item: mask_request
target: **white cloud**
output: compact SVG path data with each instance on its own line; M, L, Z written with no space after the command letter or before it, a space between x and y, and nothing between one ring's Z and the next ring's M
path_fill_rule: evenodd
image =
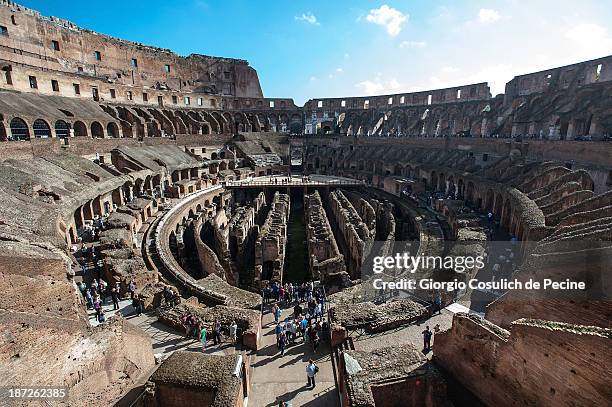
M336 69L337 74L338 73L343 73L344 71L342 70L344 69L340 67Z
M399 45L400 48L423 48L427 46L426 42L422 41L402 41Z
M401 86L401 85L395 78L385 81L381 79L381 75L377 75L377 77L373 80L368 80L357 83L354 87L361 89L362 93L368 95L374 95L393 91L397 91Z
M295 21L303 21L313 25L320 25L320 24L317 20L316 16L314 16L310 11L306 13L304 13L303 12L301 16L294 16Z
M578 43L586 43L601 40L606 38L607 33L608 29L604 27L597 24L588 23L584 23L575 26L568 30L565 35L568 39Z
M458 72L459 70L459 68L454 67L450 66L446 66L442 68L441 71L445 73L451 73Z
M565 32L565 37L572 42L572 49L579 51L579 55L584 58L592 58L599 55L599 56L608 55L611 48L612 50L612 36L610 36L607 28L597 24L591 23L582 23L574 26Z
M491 9L484 9L484 8L479 10L479 21L484 24L487 24L492 23L498 21L501 17L498 11Z
M402 26L407 20L409 16L387 5L383 5L377 9L371 9L369 14L365 17L367 21L375 24L385 26L387 33L391 36L396 36L402 31Z

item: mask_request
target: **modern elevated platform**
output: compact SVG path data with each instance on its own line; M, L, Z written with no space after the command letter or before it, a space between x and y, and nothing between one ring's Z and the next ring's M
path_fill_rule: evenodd
M365 186L365 182L358 180L349 178L323 175L311 175L307 177L303 177L300 175L287 176L289 175L274 175L272 176L261 176L242 180L230 181L226 181L224 185L227 189L246 188L281 187L297 188L310 187L358 187Z

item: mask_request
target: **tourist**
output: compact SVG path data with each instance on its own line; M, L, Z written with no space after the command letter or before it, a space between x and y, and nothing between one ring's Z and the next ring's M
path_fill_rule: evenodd
M133 295L132 304L132 305L138 317L139 316L141 315L143 311L141 302L134 296Z
M221 334L221 323L217 320L214 321L213 330L213 336L214 344L216 345L220 345L222 341Z
M308 364L306 368L307 378L308 380L307 387L312 387L310 388L314 389L316 385L315 380L316 373L320 370L319 369L314 363L312 359L310 359Z
M281 332L278 341L278 346L280 350L281 354L282 357L284 354L287 343L287 338L284 332Z
M313 352L317 353L316 352L319 345L320 339L319 334L317 329L312 329L311 332L312 332L311 336L311 340L313 348Z
M132 280L129 285L128 287L128 291L130 294L130 299L134 300L134 296L136 288L136 285L134 281Z
M283 330L280 324L278 322L275 328L275 333L276 337L277 347L278 349L280 346L280 336L283 331Z
M114 286L111 291L111 296L114 310L118 310L119 308L119 297L117 289Z
M93 298L91 292L89 288L88 287L85 291L85 298L87 303L87 307L88 309L92 309L94 307L94 303Z
M98 321L100 324L105 322L106 320L105 314L104 310L101 309L99 314L98 317Z
M274 303L271 309L271 312L274 317L275 321L275 323L278 323L277 315L278 305L275 303Z
M202 346L202 351L205 352L206 350L206 345L207 337L206 339L207 332L206 328L202 325L204 324L200 324L199 328L200 332L200 339Z
M301 306L300 306L299 302L296 302L296 304L294 307L294 319L296 319L301 315L303 311Z
M275 316L275 322L277 322L278 323L282 315L282 311L280 307L277 306L274 316Z
M300 322L300 331L302 335L303 341L304 342L306 342L307 338L307 336L306 338L307 332L308 322L305 316L303 316L301 321Z
M429 327L430 326L426 326L426 329L422 332L424 341L424 353L428 353L431 349L431 341L433 333L432 332Z
M315 319L317 319L317 321L320 317L322 320L323 315L322 310L322 305L320 302L316 304L315 309Z
M296 325L294 321L290 321L292 322L288 323L288 333L290 341L293 344L295 342L296 334Z
M232 344L236 344L237 338L237 325L235 319L230 326L229 332L232 343Z

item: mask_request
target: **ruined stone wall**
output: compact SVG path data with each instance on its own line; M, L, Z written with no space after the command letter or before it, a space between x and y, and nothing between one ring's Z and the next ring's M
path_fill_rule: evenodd
M358 278L361 272L360 267L369 254L372 247L375 236L364 222L354 207L341 190L331 191L329 198L331 212L347 247L349 257L346 261L349 274L354 278Z
M282 282L284 262L286 253L287 233L287 224L289 216L290 206L290 200L289 195L276 192L270 206L270 210L264 224L261 228L259 235L255 243L255 281L272 280Z
M331 274L346 272L346 267L343 254L341 254L335 239L321 200L320 194L316 190L314 193L305 195L304 200L306 232L308 244L309 263L312 277L315 279L322 279Z
M230 259L235 270L235 274L241 271L246 271L247 266L253 259L254 241L258 231L258 220L262 217L266 202L265 195L262 191L255 199L246 206L238 207L234 213L228 225L229 235L229 242L228 243Z
M548 92L552 89L567 89L579 87L601 82L612 81L612 70L609 69L612 64L612 56L606 57L542 71L523 75L515 76L511 81L506 84L504 97L506 104L510 103L515 97Z
M436 334L434 340L434 361L439 364L487 405L505 406L528 405L549 406L606 405L612 396L609 384L611 374L604 361L612 357L610 342L612 335L610 329L558 323L546 321L522 319L514 322L508 331L472 315L455 314L451 330Z
M38 75L39 91L47 93L60 93L66 96L75 96L73 83L81 83L81 93L91 96L91 86L97 86L101 98L113 99L108 90L112 88L116 90L116 99L130 104L134 100L142 100L142 92L150 92L149 102L157 104L157 95L164 96L166 103L171 104L171 95L183 99L183 95L195 94L206 99L208 106L219 106L220 99L209 95L227 95L253 97L261 97L262 93L256 71L243 60L193 54L187 57L181 57L168 50L117 39L81 28L66 20L43 17L37 12L4 0L0 5L0 25L7 27L8 35L0 37L0 59L4 59L12 74L12 85L3 81L0 86L27 92L31 91L27 75ZM60 82L59 92L54 92L51 87L51 77ZM133 92L132 98L125 96L128 90Z

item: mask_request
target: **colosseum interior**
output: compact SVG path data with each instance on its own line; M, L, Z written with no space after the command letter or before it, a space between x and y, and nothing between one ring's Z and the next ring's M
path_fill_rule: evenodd
M0 399L19 388L66 390L53 400L18 398L15 405L109 406L429 406L609 406L612 401L611 283L612 233L612 55L515 77L493 98L487 82L421 92L358 97L312 99L298 107L291 98L264 98L256 70L244 60L195 54L183 57L169 50L113 38L5 0L0 0L0 321ZM565 281L585 283L580 290L522 290L500 286L441 289L420 287L398 290L379 288L372 283L372 262L407 252L434 257L481 256L484 267L468 266L461 273L449 266L420 267L417 274L436 282ZM276 309L288 338L284 355L277 349ZM317 390L305 388L309 358L317 364ZM433 332L432 349L423 348L425 325ZM411 277L392 265L393 277ZM309 328L300 334L302 315Z

